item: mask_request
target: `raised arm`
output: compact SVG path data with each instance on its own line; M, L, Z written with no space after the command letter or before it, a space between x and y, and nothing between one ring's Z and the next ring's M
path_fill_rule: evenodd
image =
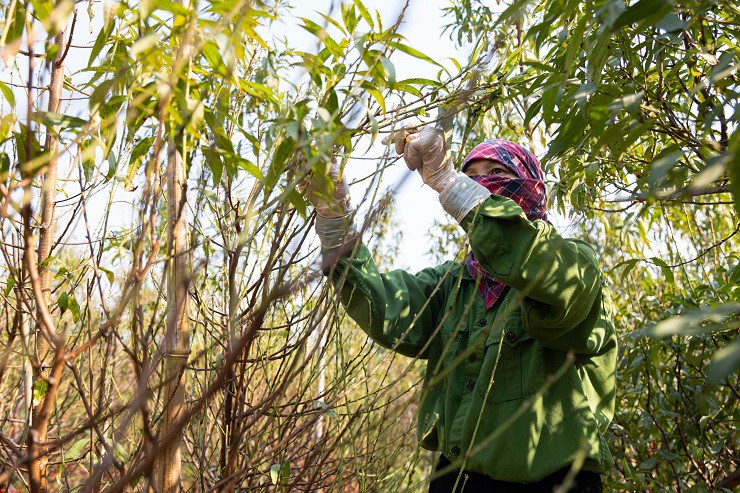
M340 298L348 313L371 338L381 345L408 356L426 358L430 340L437 325L438 313L444 302L444 296L440 284L446 280L445 271L450 264L413 274L400 270L383 273L379 272L369 250L361 243L355 228L347 184L340 176L338 164L333 162L327 177L311 175L303 186L304 193L317 212L316 230L322 244L322 266L324 273L330 276L340 292Z
M454 217L466 231L474 256L486 272L521 293L522 318L527 332L545 346L568 351L593 354L600 351L613 332L609 319L610 305L604 289L602 276L593 250L583 242L565 239L547 222L539 219L530 220L518 202L492 192L464 173L455 170L445 146L441 131L433 127L425 127L412 136L404 138L403 155L417 160L408 166L418 170L424 182L437 192L444 209ZM480 145L483 150L477 157L479 164L469 162L471 175L479 175L478 170L488 175L498 168L511 171L510 177L498 180L484 179L493 188L512 195L524 204L537 191L544 207L544 183L541 169L532 155L528 167L517 154L519 166L510 155L519 146L498 144ZM533 216L534 206L528 206Z

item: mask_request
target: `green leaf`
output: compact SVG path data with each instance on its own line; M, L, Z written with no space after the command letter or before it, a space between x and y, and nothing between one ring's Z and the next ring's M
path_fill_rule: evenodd
M660 267L663 273L670 285L676 284L675 283L674 277L673 273L672 268L667 265L667 263L658 257L652 257L651 259L654 263Z
M5 14L5 28L7 31L7 35L5 39L5 50L14 43L11 43L21 37L24 31L25 25L25 7L24 2L18 1L14 4L10 2L4 4L6 5L14 5L14 9L12 12L6 11ZM14 57L17 52L17 47L14 48L15 53L6 53L4 56Z
M730 152L731 158L728 163L728 174L730 182L730 187L735 209L737 215L740 216L740 132L735 131L730 140Z
M675 14L673 13L669 13L666 15L656 23L656 27L664 30L669 33L676 33L682 31L686 28L686 23Z
M643 461L639 466L639 468L645 470L650 470L654 468L656 466L657 462L657 458L655 457L651 457Z
M45 379L41 378L35 384L33 390L33 407L38 406L42 402L45 395L48 387L48 383Z
M108 155L107 160L108 165L108 169L103 182L108 182L115 176L117 169L117 160L114 152L111 150Z
M268 191L273 189L284 169L284 166L289 157L295 152L295 142L292 137L287 137L278 145L265 178L265 186Z
M608 29L603 29L591 45L586 47L588 55L587 76L589 80L599 83L603 74L603 68L607 58L612 51L610 44L610 33Z
M29 131L26 125L19 123L19 131L12 133L15 141L20 171L22 177L29 177L33 176L43 168L47 163L46 159L41 159L41 146L37 139L35 132L31 131L29 136ZM31 156L27 156L26 147L28 137L30 144Z
M115 276L114 272L104 267L99 267L100 271L104 272L110 284L113 285L115 277Z
M71 459L78 459L85 456L84 455L80 456L84 449L89 449L90 437L84 437L76 442L66 451L66 455Z
M16 121L16 117L14 113L10 113L0 118L0 143L2 143L10 136L13 129Z
M11 274L9 274L7 278L6 285L6 287L4 291L4 296L7 297L10 293L14 287L16 283L15 280L15 276Z
M259 168L255 164L248 160L239 156L234 159L238 166L254 177L260 181L264 181L264 176Z
M366 91L377 101L380 106L382 113L385 114L386 110L385 100L381 93L377 87L368 82L363 82L362 87Z
M155 0L153 4L153 10L162 10L167 11L175 15L188 16L190 12L186 7L179 3L171 0Z
M339 31L346 34L346 32L343 26L338 21L327 15L323 13L316 11L326 22L331 24L336 27Z
M408 46L397 41L389 41L387 44L392 47L415 58L421 59L437 66L442 67L440 64L428 56L412 47Z
M279 461L279 462L270 467L270 476L271 480L274 485L280 484L285 482L289 479L290 475L290 462L288 461L283 462Z
M395 68L392 62L391 62L386 56L382 55L378 58L386 74L387 79L386 80L388 87L394 88L396 83L396 75Z
M100 53L103 47L106 46L110 38L115 23L110 22L100 31L93 45L89 59L87 63L88 66L92 66L92 64L95 59Z
M211 67L220 75L224 77L228 75L228 70L226 65L224 62L219 49L215 42L209 40L202 48L202 53Z
M136 40L131 46L129 50L129 55L132 59L143 53L145 54L151 50L156 44L158 40L158 35L155 33L148 33Z
M295 206L296 209L300 216L305 219L307 209L306 202L302 194L295 189L293 189L288 193L287 197L290 203Z
M671 11L672 7L672 3L667 0L640 0L626 9L614 22L611 27L613 31L617 30L626 25L639 22L638 30L647 25L658 21Z
M95 163L95 152L98 146L96 139L86 139L79 144L79 154L84 175L87 180L91 179Z
M375 27L372 17L367 9L361 1L362 0L353 0L354 5L356 6L359 11L361 16L370 27L373 28Z
M265 100L277 105L278 101L272 89L264 85L242 79L238 79L238 83L241 89L251 95L260 100Z
M339 106L338 99L336 92L332 89L327 91L324 97L322 107L326 109L331 115L335 115L338 110Z
M11 88L4 83L0 81L0 90L5 98L8 102L12 108L15 104L15 98Z
M224 166L220 155L216 149L210 148L202 148L201 150L204 156L206 163L211 171L213 180L214 187L218 186L221 180Z
M60 308L62 316L69 307L69 297L67 293L61 290L57 298L57 303Z
M73 296L69 296L68 301L68 307L73 316L73 321L78 322L80 318L80 307L76 300Z
M74 7L74 0L56 0L53 4L53 8L46 16L42 23L43 26L50 38L55 36L58 33L64 31L68 24L70 15ZM41 9L45 11L47 7L41 7Z
M575 114L571 114L559 128L556 138L552 142L545 157L545 161L551 157L557 156L576 145L576 141L583 138L583 133L587 125L587 121L582 112L576 110Z
M502 13L498 15L495 22L492 27L496 27L505 23L509 19L513 18L514 19L521 17L522 13L527 6L530 2L530 0L516 0L509 5Z
M729 376L740 369L740 339L735 338L730 344L715 353L707 370L707 375L709 380L716 385L720 383Z
M150 151L155 137L147 137L136 143L130 155L128 169L125 184L126 188L128 188L133 178L138 170L145 155Z
M661 188L662 187L669 172L673 168L683 155L683 151L680 149L676 150L676 147L671 146L665 149L660 153L656 157L650 164L650 167L648 177L648 183L651 189Z
M72 314L74 323L75 322L79 321L80 315L80 308L75 298L67 293L62 291L59 294L57 298L57 303L60 308L62 316L68 309Z
M324 27L307 18L300 18L305 23L301 27L317 37L335 56L341 56L342 50L338 43L330 36Z
M738 326L737 317L740 313L740 303L726 303L714 307L691 311L679 316L673 317L660 321L651 329L646 333L651 337L665 337L675 335L693 335L702 333L713 332L730 329Z
M442 85L439 81L434 80L425 78L407 78L409 79L404 79L398 82L399 83L418 85L424 87L426 86L439 87Z
M624 266L621 276L622 278L626 278L628 275L634 268L642 259L630 259L619 263L612 268L610 272L615 271L618 267Z
M103 102L107 95L109 91L115 82L115 79L109 79L101 82L93 91L90 97L89 102L89 108L94 111Z
M8 154L0 151L0 183L6 183L9 177L10 167L10 158Z
M354 33L358 20L355 10L352 4L348 3L341 3L342 18L343 22L349 34Z
M77 117L51 112L38 112L34 114L34 120L45 125L50 130L58 126L60 130L70 129L83 127L88 122L85 120Z

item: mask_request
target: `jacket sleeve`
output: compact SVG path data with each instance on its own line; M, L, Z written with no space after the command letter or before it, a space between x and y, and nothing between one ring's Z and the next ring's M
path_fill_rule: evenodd
M401 270L380 273L367 247L362 243L353 257L339 259L332 274L332 281L339 290L342 303L353 320L375 341L385 347L410 357L427 358L429 341L436 327L439 313L444 305L444 295L442 284L450 264L426 269L414 274Z
M522 317L526 331L543 345L554 349L589 354L599 353L611 337L613 330L609 319L608 300L603 297L603 280L594 251L584 242L564 239L548 222L528 220L521 208L513 200L493 194L468 213L460 223L468 235L474 253L481 264L489 273L522 293Z

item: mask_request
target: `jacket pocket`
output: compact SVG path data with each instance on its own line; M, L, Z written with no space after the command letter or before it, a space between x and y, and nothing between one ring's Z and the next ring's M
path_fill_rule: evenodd
M544 383L544 374L543 347L534 339L525 332L520 311L516 311L509 316L500 330L495 330L489 335L485 345L485 362L484 367L494 367L490 373L481 375L484 381L479 381L477 385L479 391L486 399L489 404L519 399L538 391ZM495 364L498 354L498 360Z

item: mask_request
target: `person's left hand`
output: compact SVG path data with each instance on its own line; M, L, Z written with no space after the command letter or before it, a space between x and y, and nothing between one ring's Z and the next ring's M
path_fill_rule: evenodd
M313 206L319 216L326 218L335 218L344 216L351 212L350 199L350 195L348 185L344 177L340 175L340 168L337 159L333 158L327 175L322 176L312 173L298 186L306 198Z
M419 132L408 135L405 139L406 143L403 150L404 158L407 163L411 161L415 164L420 164L415 168L409 168L418 170L425 183L440 194L455 178L455 171L448 156L443 130L428 125L421 128Z

